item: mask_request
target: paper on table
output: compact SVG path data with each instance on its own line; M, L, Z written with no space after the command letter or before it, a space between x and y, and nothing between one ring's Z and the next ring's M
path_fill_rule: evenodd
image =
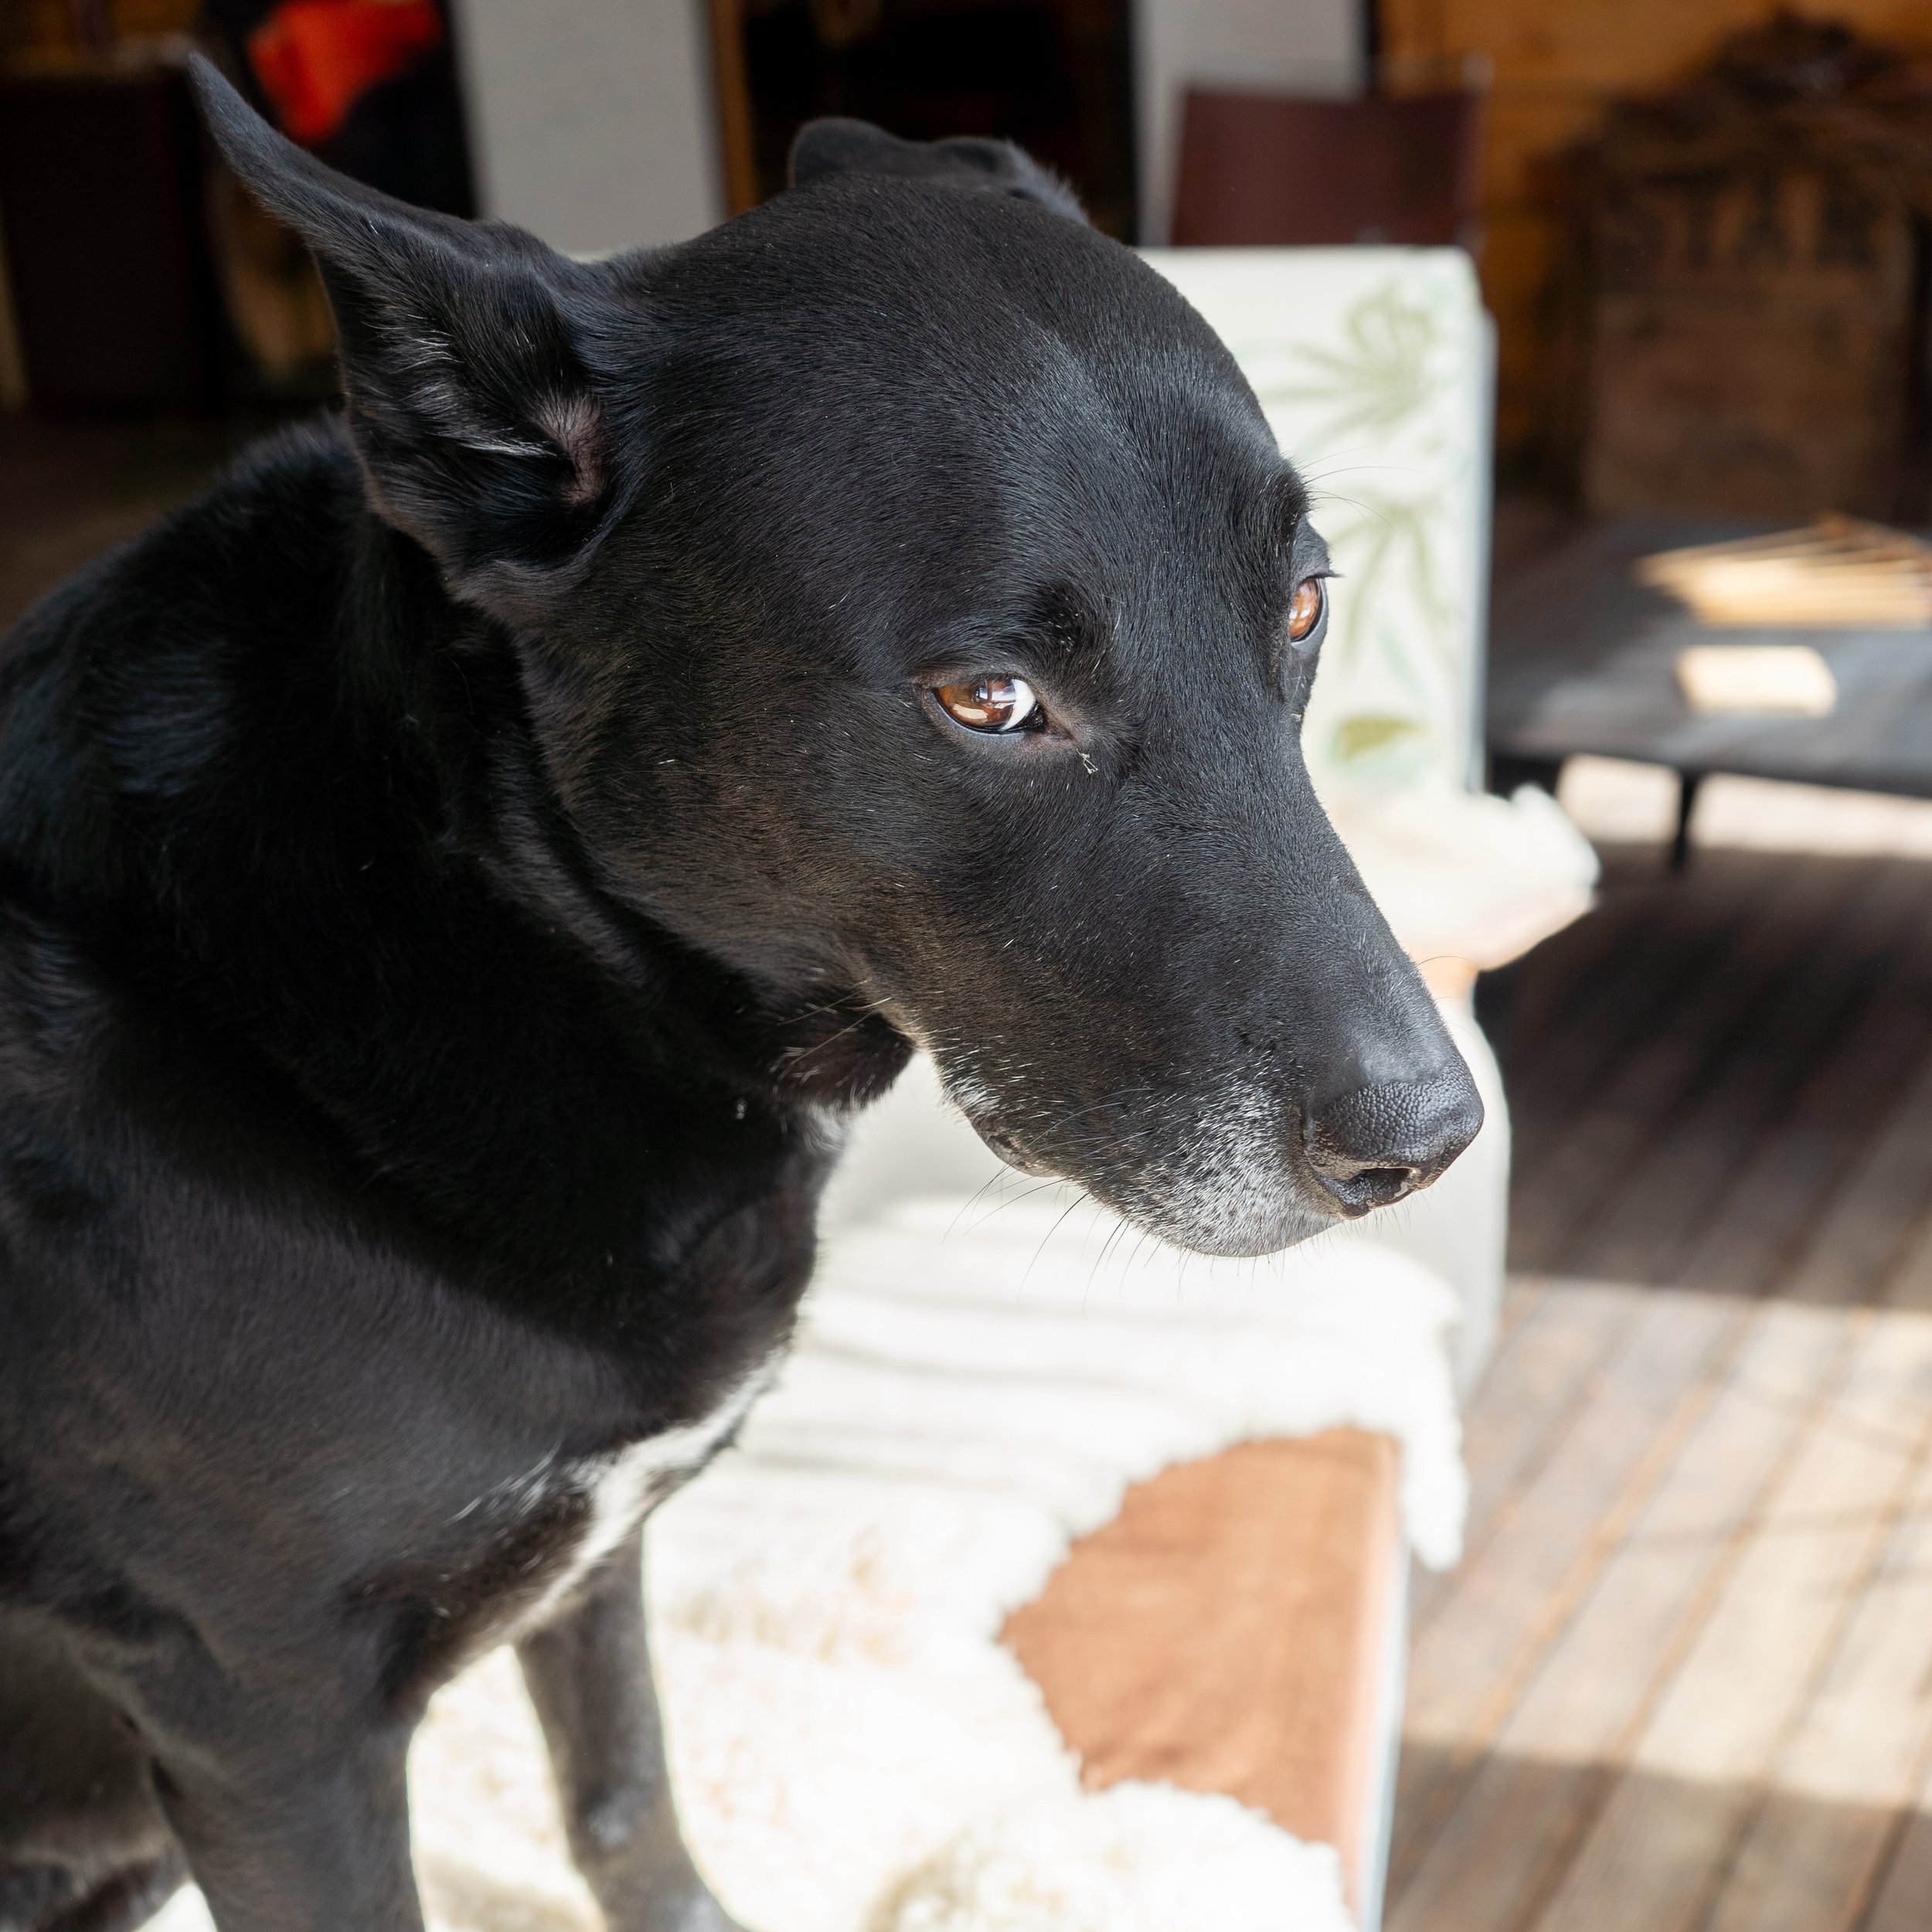
M1817 651L1808 645L1698 645L1681 650L1676 659L1676 677L1689 709L1706 714L1767 713L1817 717L1831 715L1836 705L1837 686L1828 665Z

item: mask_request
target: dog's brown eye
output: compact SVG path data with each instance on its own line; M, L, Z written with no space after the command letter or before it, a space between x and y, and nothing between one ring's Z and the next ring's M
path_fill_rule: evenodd
M1294 590L1288 610L1287 631L1290 641L1298 643L1306 640L1320 622L1325 607L1325 597L1321 579L1311 577L1301 581Z
M997 733L1039 728L1045 721L1037 697L1026 681L1006 674L995 674L973 680L934 687L933 694L943 709L957 723L975 731Z

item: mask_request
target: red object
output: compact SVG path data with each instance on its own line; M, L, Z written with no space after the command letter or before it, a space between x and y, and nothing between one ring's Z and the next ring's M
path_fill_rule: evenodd
M252 68L287 134L299 143L313 145L336 133L355 100L370 87L405 70L420 55L442 43L444 26L433 0L284 0L247 38L247 53Z

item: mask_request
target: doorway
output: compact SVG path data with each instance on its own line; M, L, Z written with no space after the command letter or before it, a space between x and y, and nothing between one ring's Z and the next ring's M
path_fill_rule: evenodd
M805 121L829 114L866 119L910 140L972 134L1010 138L1073 184L1097 228L1126 240L1135 233L1132 73L1128 0L713 0L720 111L733 213L782 189L791 142Z

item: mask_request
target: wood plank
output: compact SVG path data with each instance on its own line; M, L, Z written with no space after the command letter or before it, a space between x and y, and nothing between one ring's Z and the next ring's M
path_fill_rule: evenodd
M1598 903L1589 914L1536 949L1529 961L1509 968L1513 988L1506 1041L1498 1046L1513 1077L1514 1104L1530 1105L1529 1082L1545 1063L1550 1042L1567 1037L1570 1021L1594 1012L1595 996L1616 986L1624 976L1619 964L1647 931L1661 929L1662 922L1643 916L1653 898L1672 883L1650 854L1640 860L1625 849L1600 852L1603 865Z
M1341 1429L1302 1440L1251 1442L1131 1488L1116 1519L1077 1543L1037 1599L1009 1618L1003 1638L1038 1685L1089 1786L1151 1779L1233 1796L1264 1811L1298 1836L1336 1845L1354 1881L1376 1822L1366 1815L1399 1535L1397 1452L1389 1438Z
M1490 105L1499 138L1485 191L1485 219L1496 240L1484 270L1485 294L1499 323L1502 375L1498 416L1505 447L1532 444L1548 437L1562 365L1546 350L1547 291L1537 264L1554 258L1560 236L1559 217L1546 199L1526 198L1539 155L1552 156L1572 131L1595 121L1613 94L1645 93L1681 81L1730 28L1760 24L1769 10L1765 0L1702 0L1696 6L1647 0L1635 6L1552 6L1547 0L1379 0L1377 12L1384 63L1395 75L1447 57L1481 53L1495 64ZM1876 38L1923 41L1923 0L1846 0L1831 10Z
M1889 1307L1932 1312L1932 1198L1927 1198L1899 1240L1883 1287L1882 1298ZM1900 1137L1912 1131L1917 1124L1915 1108L1903 1103L1898 1116Z
M1485 199L1492 216L1502 216L1506 229L1532 233L1546 243L1551 233L1546 200L1539 193L1537 175L1549 156L1590 130L1602 115L1602 100L1594 94L1578 90L1514 87L1493 97L1488 132ZM1483 264L1485 287L1498 284L1519 301L1526 291L1518 277L1495 274L1486 249Z
M1750 1824L1754 1795L1787 1745L1887 1540L1893 1516L1918 1469L1927 1419L1923 1389L1932 1373L1932 1324L1903 1329L1855 1314L1846 1318L1861 1327L1846 1377L1835 1400L1818 1418L1633 1749L1617 1784L1534 1926L1554 1932L1691 1932Z
M1922 1785L1915 1811L1896 1827L1889 1864L1879 1883L1868 1915L1848 1923L1848 1932L1923 1932L1932 1923L1932 1781Z
M1776 868L1760 855L1726 853L1722 864L1701 870L1696 882L1662 874L1648 885L1627 889L1591 917L1615 941L1584 971L1568 976L1568 997L1553 1002L1552 1018L1542 1032L1512 1033L1507 1063L1512 1111L1526 1125L1526 1154L1533 1147L1538 1124L1566 1118L1580 1095L1590 1094L1634 1038L1647 1032L1723 954L1740 927L1756 930L1778 920L1764 889Z
M1788 1287L1793 1268L1828 1216L1838 1182L1857 1172L1866 1149L1932 1043L1932 1001L1912 978L1896 970L1897 952L1918 952L1932 937L1932 895L1926 895L1890 960L1877 961L1862 992L1841 1002L1829 1045L1751 1160L1748 1185L1738 1187L1678 1277L1690 1286L1752 1294Z
M1511 1340L1531 1312L1541 1303L1548 1284L1546 1277L1515 1270L1506 1277L1502 1302L1497 1323L1497 1352Z
M1648 92L1681 80L1708 59L1716 40L1730 31L1761 24L1770 10L1763 0L1702 0L1689 6L1679 0L1631 0L1620 7L1574 6L1550 8L1544 0L1440 0L1427 17L1447 49L1481 49L1493 56L1498 90L1574 88L1600 93ZM1831 15L1874 37L1915 39L1923 36L1921 0L1841 0Z
M1872 1891L1893 1842L1895 1818L1918 1790L1932 1750L1932 1473L1923 1460L1929 1417L1918 1425L1915 1481L1893 1525L1889 1543L1844 1631L1824 1679L1774 1769L1770 1786L1713 1909L1706 1915L1708 1932L1839 1932ZM1932 1328L1932 1316L1892 1314L1878 1318L1899 1332L1905 1324ZM1864 1499L1852 1492L1839 1498L1840 1508L1856 1512Z
M1661 907L1683 902L1679 879L1662 862L1662 849L1611 844L1600 846L1598 902L1590 914L1545 943L1520 976L1524 985L1510 1037L1529 1049L1519 1073L1534 1070L1549 1040L1567 1034L1569 1021L1594 1012L1597 995L1615 992L1623 976L1621 965L1632 949L1677 943L1669 919L1658 917ZM1734 900L1740 916L1748 909L1749 893L1739 891L1736 869L1725 866L1713 878L1719 900ZM1529 546L1515 576L1529 571L1567 539L1561 537Z
M1756 1310L1743 1299L1631 1291L1639 1305L1631 1328L1531 1488L1512 1504L1488 1545L1464 1566L1457 1590L1413 1644L1404 1738L1421 1748L1406 1750L1398 1774L1397 1804L1406 1829L1391 1859L1391 1893L1400 1891L1478 1756L1488 1747L1543 1655L1666 1471Z
M1583 1393L1634 1321L1640 1304L1628 1291L1599 1284L1556 1282L1545 1285L1534 1306L1502 1340L1465 1417L1464 1451L1471 1488L1462 1564L1456 1572L1418 1574L1411 1598L1412 1632L1419 1637L1488 1544L1492 1529L1505 1504L1527 1486L1572 1423Z
M1676 930L1646 934L1617 922L1613 944L1577 955L1580 974L1677 975L1662 1007L1628 995L1595 1015L1603 1036L1516 1116L1523 1156L1512 1233L1520 1237L1526 1199L1553 1213L1543 1182L1573 1131L1602 1164L1634 1138L1642 1155L1604 1189L1613 1211L1583 1233L1522 1317L1468 1420L1477 1504L1466 1574L1423 1587L1389 1900L1391 1932L1924 1932L1932 1913L1931 1723L1918 1702L1932 1676L1932 1627L1910 1572L1932 1568L1913 1540L1932 1504L1923 1461L1908 1500L1855 1461L1875 1449L1867 1389L1827 1400L1852 1338L1900 1318L1855 1308L1932 1311L1932 878L1923 863L1782 855L1753 879L1737 911L1699 906L1695 869L1682 896L1648 895L1642 919ZM1736 1342L1714 1350L1667 1415L1631 1425L1645 1443L1614 1485L1579 1439L1636 1325L1571 1387L1532 1359L1574 1277L1646 1308L1661 1298L1635 1281L1706 1287L1682 1300L1745 1308ZM1775 1706L1754 1774L1729 1777L1658 1754L1658 1737L1690 1673L1712 1679L1728 1663L1741 1727ZM1505 1036L1505 1077L1515 1089L1517 1046L1540 1033L1542 1066L1590 1000L1554 947L1523 963L1514 1013L1542 1016ZM1827 1546L1822 1563L1787 1560L1784 1594L1767 1587L1767 1549L1780 1536ZM1512 1541L1562 1528L1565 1491L1570 1514L1595 1530L1537 1560ZM1764 1637L1750 1665L1740 1600L1754 1596ZM1825 1441L1849 1434L1852 1460L1821 1476ZM1451 1643L1460 1624L1495 1617L1488 1638ZM1683 962L1716 926L1723 937L1692 974ZM1793 1503L1809 1464L1816 1523ZM1862 1376L1885 1344L1857 1341ZM1898 1403L1909 1435L1923 1400ZM1605 1287L1617 1262L1631 1286Z
M1665 1673L1739 1555L1748 1528L1800 1442L1815 1409L1842 1371L1848 1325L1836 1311L1774 1304L1762 1310L1719 1394L1530 1681L1425 1845L1419 1821L1397 1823L1413 1872L1390 1917L1391 1932L1509 1932L1534 1910L1560 1876L1563 1862L1611 1788L1611 1770L1646 1719Z
M1932 1311L1932 1206L1922 1210L1900 1243L1899 1256L1886 1282L1886 1299L1893 1305Z
M1826 930L1856 935L1857 944L1837 946L1829 968L1787 977L1770 1012L1747 1007L1730 1059L1695 1105L1680 1091L1672 1126L1619 1179L1603 1222L1580 1243L1572 1265L1610 1275L1624 1272L1758 1293L1789 1271L1791 1244L1810 1239L1812 1254L1830 1253L1808 1225L1830 1209L1836 1175L1846 1171L1862 1181L1861 1214L1877 1206L1879 1189L1912 1189L1910 1122L1893 1138L1883 1173L1868 1179L1862 1147L1909 1080L1931 1039L1924 969L1907 972L1902 961L1926 958L1929 939L1921 869L1895 863L1868 877L1856 906L1844 908ZM1889 1219L1862 1222L1863 1239L1896 1241L1903 1199L1894 1193ZM1765 1165L1750 1188L1740 1188L1733 1172L1757 1141L1753 1164ZM1693 1251L1694 1218L1716 1202L1723 1204ZM1656 1250L1674 1225L1679 1253ZM1600 1097L1586 1111L1592 1117L1619 1101ZM1799 870L1828 877L1828 861ZM1697 1022L1707 1032L1718 1023L1708 1010ZM1858 1271L1847 1250L1838 1258L1855 1275Z
M1744 1185L1756 1151L1793 1107L1816 1070L1881 990L1900 946L1917 935L1927 906L1922 881L1904 862L1880 861L1837 920L1832 944L1788 983L1722 1064L1709 1088L1689 1103L1629 1175L1614 1208L1582 1237L1563 1264L1570 1272L1612 1279L1679 1281L1700 1243L1706 1247L1698 1280L1761 1288L1709 1250L1706 1232L1722 1219L1730 1233L1747 1237L1759 1211L1784 1213L1783 1202L1751 1195Z
M1872 1136L1818 1222L1810 1244L1781 1291L1792 1299L1846 1305L1869 1298L1903 1308L1932 1305L1919 1297L1906 1264L1914 1253L1932 1250L1932 1228L1926 1220L1932 1200L1932 1053L1921 1049L1912 1079Z
M1766 1138L1724 1213L1717 1215L1679 1273L1679 1278L1704 1281L1733 1293L1762 1292L1775 1284L1794 1254L1790 1236L1832 1178L1817 1158L1821 1140L1838 1148L1836 1165L1842 1166L1858 1141L1845 1119L1888 1070L1885 1056L1899 1051L1902 995L1889 988L1825 1060L1780 1128ZM1454 1801L1455 1769L1437 1767L1436 1815ZM1585 1803L1590 1781L1571 1780L1575 1788L1561 1802ZM1405 1859L1416 1856L1427 1828L1414 1827L1403 1852ZM1840 1292L1849 1293L1859 1284L1849 1277L1841 1279Z
M1559 1126L1576 1117L1579 1098L1595 1100L1603 1080L1616 1075L1631 1043L1648 1039L1659 1026L1677 1023L1690 1005L1742 971L1766 979L1816 931L1815 902L1838 900L1852 890L1861 868L1855 859L1835 868L1806 864L1794 870L1774 855L1733 851L1700 852L1690 875L1668 873L1659 847L1649 857L1655 876L1616 891L1620 927L1614 950L1596 968L1601 984L1577 985L1575 998L1566 1006L1561 1041L1531 1042L1521 1054L1512 1035L1510 1070L1515 1077L1515 1094L1532 1113ZM1537 969L1561 971L1560 965L1537 958Z
M1588 1106L1570 1109L1570 1126L1528 1143L1512 1199L1512 1255L1519 1267L1555 1266L1584 1226L1601 1215L1660 1134L1761 1022L1869 869L1854 863L1800 867L1784 893L1763 895L1779 909L1774 917L1742 920L1689 984L1675 986L1656 1019L1607 1056L1605 1074L1590 1087Z

